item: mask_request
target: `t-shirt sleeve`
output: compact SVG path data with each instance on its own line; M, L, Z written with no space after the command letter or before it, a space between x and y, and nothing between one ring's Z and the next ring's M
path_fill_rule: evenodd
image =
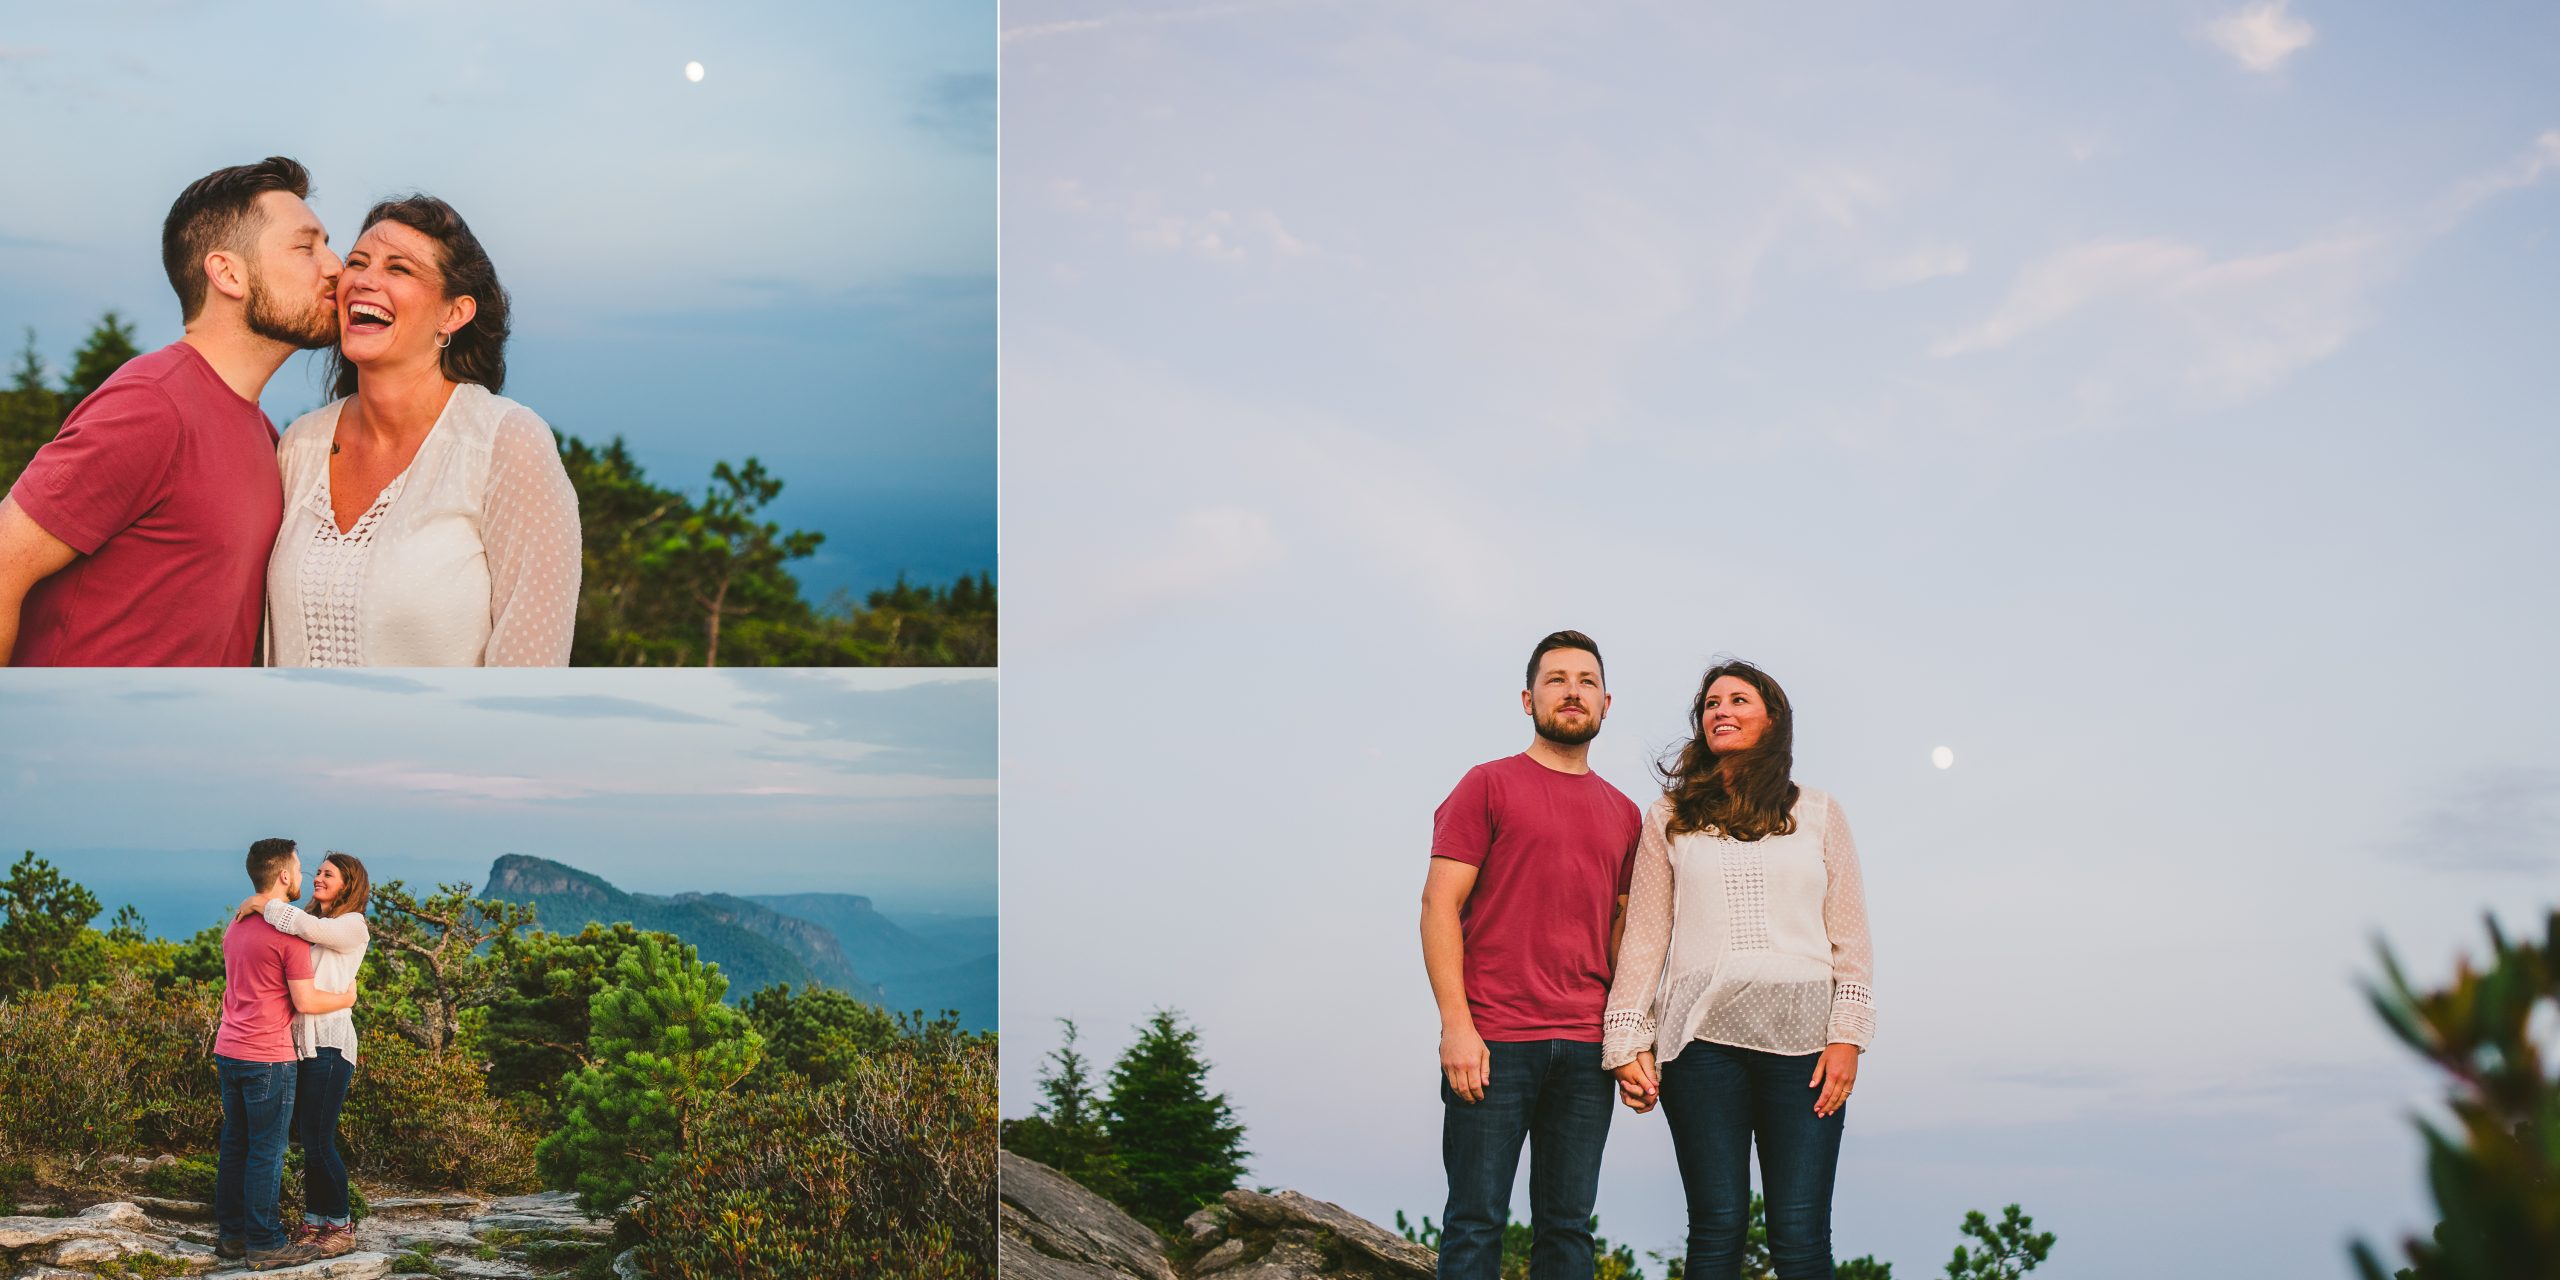
M160 388L146 381L129 380L107 384L82 402L54 439L39 449L10 490L10 495L45 531L83 555L93 554L110 539L137 521L166 495L182 442L182 425L175 406Z
M1490 785L1482 766L1470 770L1435 812L1431 856L1450 859L1481 868L1493 838Z
M288 981L313 979L315 973L313 958L313 948L308 944L289 937L279 938L278 945L284 954L285 974Z

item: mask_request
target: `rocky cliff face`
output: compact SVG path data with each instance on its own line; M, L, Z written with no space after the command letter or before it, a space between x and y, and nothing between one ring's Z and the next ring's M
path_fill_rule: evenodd
M1000 1252L1002 1273L1010 1280L1186 1280L1214 1276L1221 1280L1430 1280L1437 1261L1431 1251L1334 1205L1288 1190L1273 1195L1237 1189L1185 1222L1182 1240L1168 1242L1109 1202L1045 1166L1006 1151L1001 1158Z
M358 1224L355 1253L260 1274L279 1280L474 1280L569 1280L588 1256L610 1250L613 1222L580 1214L567 1192L489 1200L466 1195L387 1197L372 1201L373 1214ZM0 1272L18 1280L107 1280L245 1273L245 1263L219 1259L209 1204L144 1197L96 1204L62 1217L35 1215L0 1217ZM627 1255L613 1260L616 1276L637 1275Z

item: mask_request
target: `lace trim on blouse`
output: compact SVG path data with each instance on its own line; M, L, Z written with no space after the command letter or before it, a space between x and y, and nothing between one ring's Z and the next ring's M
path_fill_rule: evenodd
M300 567L299 586L302 598L303 626L309 662L312 667L352 667L364 665L360 626L364 580L371 556L375 531L407 482L409 472L404 471L387 485L349 531L340 532L333 507L330 480L324 468L312 500L319 517Z

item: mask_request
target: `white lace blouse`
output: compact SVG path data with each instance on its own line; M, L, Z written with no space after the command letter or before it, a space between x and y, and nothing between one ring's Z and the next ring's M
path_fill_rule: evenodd
M1858 858L1844 813L1828 793L1801 787L1794 809L1795 831L1747 842L1703 832L1669 836L1670 801L1658 799L1645 815L1633 866L1625 924L1604 1022L1604 1065L1615 1068L1648 1048L1667 1063L1694 1039L1792 1056L1818 1052L1831 1042L1868 1047L1875 1028L1871 948Z
M369 944L369 927L361 912L326 918L307 913L287 901L269 901L263 912L267 922L281 932L307 940L313 945L314 983L317 989L338 994L353 989ZM351 1065L357 1061L357 1036L351 1008L318 1015L293 1014L291 1031L297 1059L317 1057L319 1048L337 1048Z
M559 666L568 661L578 597L582 547L575 496L548 425L530 410L472 383L459 384L411 463L349 530L339 530L332 508L328 461L344 399L304 415L287 429L278 448L287 506L267 574L267 661L275 666Z

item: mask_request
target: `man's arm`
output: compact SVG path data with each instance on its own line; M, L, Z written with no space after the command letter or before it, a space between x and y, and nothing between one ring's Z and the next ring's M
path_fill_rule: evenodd
M1608 956L1613 975L1623 936L1629 895L1623 893L1616 896L1611 923Z
M15 648L24 596L40 580L68 566L78 556L75 549L47 531L12 499L0 497L0 665L6 665Z
M295 1010L305 1015L318 1015L349 1008L356 1002L356 990L352 987L346 992L331 992L318 989L315 979L288 979L287 985Z
M1464 988L1463 970L1464 944L1459 914L1478 877L1478 867L1450 858L1433 856L1423 895L1421 935L1426 968L1442 1023L1440 1054L1443 1071L1453 1091L1470 1103L1481 1101L1489 1075L1489 1052L1473 1025Z

